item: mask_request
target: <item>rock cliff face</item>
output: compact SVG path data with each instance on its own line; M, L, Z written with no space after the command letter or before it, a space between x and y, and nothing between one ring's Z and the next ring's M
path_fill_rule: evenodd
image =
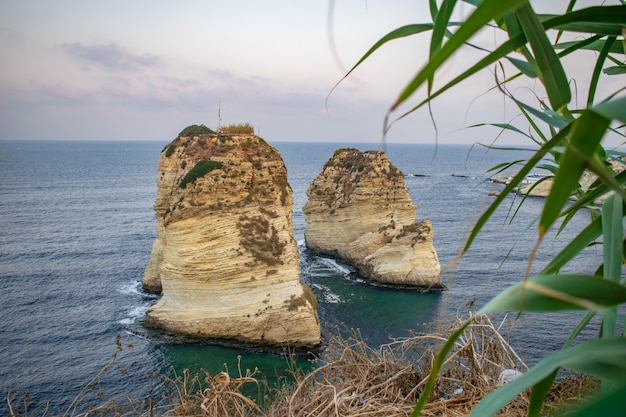
M154 206L157 220L157 238L153 246L150 262L144 273L143 284L146 289L161 292L161 299L146 312L147 325L190 336L232 339L248 342L277 345L312 346L320 343L320 330L316 309L316 300L310 289L299 282L299 254L293 236L292 211L292 192L287 180L286 168L279 152L254 135L222 136L208 134L191 137L179 137L163 150L158 167L157 194Z
M384 153L373 151L361 152L355 149L341 149L336 151L307 191L308 200L303 209L306 217L305 241L308 248L317 253L330 255L352 264L365 276L382 283L417 286L437 289L443 287L439 277L440 265L433 244L432 224L428 219L415 223L416 209L405 186L403 174L391 164Z

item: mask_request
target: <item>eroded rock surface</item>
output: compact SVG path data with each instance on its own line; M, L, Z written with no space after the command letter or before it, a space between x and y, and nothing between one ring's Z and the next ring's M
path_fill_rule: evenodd
M190 336L233 339L264 344L298 346L315 346L321 341L315 297L309 288L300 283L299 255L293 235L292 212L292 191L287 181L286 168L279 152L254 135L227 136L207 135L179 137L163 149L158 167L157 194L154 206L157 220L157 239L153 246L150 262L144 273L143 284L146 289L161 292L161 298L146 312L147 325Z
M416 210L404 182L404 176L387 158L383 152L371 151L364 152L354 149L339 149L325 165L322 171L311 184L307 192L308 200L303 209L306 217L305 241L308 248L317 253L329 255L343 260L353 265L365 276L377 282L399 285L407 285L439 289L442 285L439 277L440 266L433 242L432 224L429 220L415 221Z

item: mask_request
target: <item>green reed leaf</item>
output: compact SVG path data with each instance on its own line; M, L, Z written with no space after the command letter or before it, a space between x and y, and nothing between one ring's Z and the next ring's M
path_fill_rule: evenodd
M517 9L517 8L526 3L526 0L511 0L504 2L500 0L484 0L442 47L438 52L430 57L430 59L423 69L418 72L401 93L389 110L391 112L404 102L426 81L432 77L437 69L472 36L480 30L493 19L498 18Z
M510 39L519 36L524 36L523 31L518 19L515 13L510 13L503 16L504 24L504 28L507 32Z
M536 117L547 124L551 127L556 129L560 129L567 125L567 122L563 116L549 109L541 110L542 109L537 109L524 103L512 96L509 96L520 108Z
M491 53L440 89L430 95L425 99L398 118L401 119L414 112L447 90L465 80L474 74L497 61L499 59L505 58L515 65L523 74L534 77L538 75L530 63L508 56L509 53L523 46L527 42L526 38L522 33L504 43ZM529 106L523 105L532 113L544 121L557 128L561 128L564 124L561 116L548 110L538 110ZM559 24L563 25L568 22L575 21L576 18L584 18L588 14L577 11L564 16L551 17L543 22L544 29L550 29ZM596 18L602 18L607 14L600 10L590 8L589 16ZM420 82L417 78L412 81L422 83L427 79L423 78ZM588 41L584 40L579 43L584 46ZM572 49L569 53L573 52L576 49ZM400 104L400 99L395 103ZM437 70L433 66L432 71ZM425 67L423 71L429 69ZM406 100L408 96L401 101ZM418 85L413 91L417 89Z
M443 0L440 8L436 12L431 40L430 47L430 58L440 50L445 36L448 31L448 24L456 3L456 0ZM434 80L434 72L428 79L428 91L430 96ZM431 6L431 13L436 11Z
M596 417L600 416L605 417L622 417L624 410L624 398L626 398L626 385L625 385L615 390L601 395L593 402L589 404L583 404L570 414L567 414L568 417Z
M615 43L616 37L609 37L603 46L598 57L592 74L592 78L589 84L589 89L587 101L587 106L589 107L593 104L599 78L605 61L610 51L613 44Z
M523 46L526 40L522 35L505 42L492 52L442 87L435 92L428 95L428 97L399 117L398 120L403 118L412 113L459 83L469 78L476 73L503 58L507 58L507 55L518 48Z
M553 185L549 194L546 199L539 224L539 233L543 236L560 214L561 210L579 184L579 179L604 135L610 123L609 119L592 110L585 110L579 118L574 122L569 144L560 162L560 166L554 178Z
M597 339L584 342L579 345L557 352L547 356L518 378L493 391L483 398L471 412L470 417L490 417L496 414L508 403L523 391L539 383L559 368L564 368L615 381L620 387L626 384L626 338L614 338L612 339ZM620 408L620 412L624 410Z
M345 79L376 51L388 42L405 37L419 34L433 29L433 23L428 23L426 24L409 24L396 29L388 33L377 41L357 62L337 83L331 90L331 92Z
M599 52L605 47L606 41L601 39L603 37L598 35L587 38L580 41L572 41L559 43L555 45L555 49L559 50L563 50L562 52L570 51L587 50ZM619 54L624 52L620 44L614 43L608 53ZM560 56L564 55L559 54Z
M435 21L438 13L438 6L436 0L428 0L429 5L429 9L431 17L431 20Z
M597 6L585 8L561 15L553 16L543 16L543 24L544 28L555 28L560 30L587 33L594 35L613 36L620 36L622 33L622 29L626 21L626 6L623 5L619 6Z
M606 156L601 157L597 154L587 162L589 171L595 174L598 178L595 183L602 183L606 185L608 189L622 196L623 199L626 199L626 192L623 187L624 183L624 177L621 173L617 176L614 176L614 172L606 165ZM603 148L598 146L598 152L602 152ZM588 191L585 195L592 192Z
M604 238L604 278L619 282L621 277L622 263L623 220L624 215L623 210L623 200L619 195L614 194L609 196L603 205L602 212L602 226Z
M541 271L540 274L552 274L557 273L560 269L601 236L602 232L602 222L600 217L596 217L563 248Z
M410 417L419 417L424 406L428 400L436 381L438 375L448 355L454 346L456 342L471 323L473 319L469 319L458 328L455 332L450 335L445 343L438 353L434 361L427 381L421 393L418 401Z
M569 215L578 212L580 209L595 205L597 200L606 194L611 190L618 193L624 193L624 187L626 184L626 171L623 171L614 177L610 177L610 181L606 179L604 175L600 176L590 187L586 192L562 212L562 215Z
M603 72L607 75L615 75L626 74L626 66L617 66L613 67L608 67L603 69Z
M515 126L507 123L478 123L480 124L475 124L467 127L470 128L489 126L497 127L503 130L508 130L529 138L530 139L532 139L532 137ZM515 149L518 150L520 149Z
M602 226L604 238L603 248L604 264L603 270L604 278L614 282L619 283L621 278L623 254L623 220L624 216L623 209L623 201L620 195L614 194L607 198L602 209ZM603 337L610 337L615 334L617 319L617 308L613 307L604 311L602 326L602 333Z
M533 385L530 395L528 413L528 417L540 417L544 401L552 387L552 385L557 378L559 369L557 369L540 381Z
M510 57L507 57L507 60L513 64L517 69L525 75L531 78L537 78L539 75L531 64L526 61Z
M614 119L626 123L626 96L623 96L600 103L594 107L594 111L605 116L610 119Z
M571 99L571 94L567 77L560 61L546 35L544 28L529 4L526 4L518 9L516 13L523 29L524 33L530 44L540 71L540 76L546 89L552 108L556 110L560 109L568 104Z
M444 0L441 5L441 6L436 12L430 46L430 52L431 56L440 50L447 31L450 18L456 4L456 0Z
M504 291L490 301L479 312L486 313L496 311L524 311L545 312L571 310L592 310L597 311L626 302L626 288L618 283L595 276L562 274L560 275L539 275L523 281Z
M535 166L540 163L543 158L556 146L560 144L566 137L570 129L569 125L538 149L528 161L504 188L487 209L483 213L472 229L463 249L463 253L467 252L478 234L493 214L500 206L503 200L507 198L508 194L514 191L515 189Z
M511 52L523 46L526 42L526 37L522 34L515 37L506 42L476 64L398 118L403 118L412 113L439 95L468 78L475 73L502 58L506 58L519 68L521 72L529 75L536 72L529 63L506 56ZM402 103L428 79L428 74L433 73L457 49L464 43L455 37L454 44L444 46L445 51L441 51L416 75L393 105L390 111L392 111ZM565 15L547 18L543 23L545 30L573 22L577 19L604 19L611 14L611 21L621 21L624 10L620 9L607 12L603 9L608 8L603 6L599 8L590 8L569 13ZM344 78L366 59L372 53L387 41L395 38L410 35L392 35L397 31L393 31L378 42L363 56ZM528 109L543 120L558 128L563 126L556 115L549 116L549 112L536 110L529 106ZM423 27L414 33L432 29L432 23L422 25L409 25L397 30L399 34L406 30L411 30L409 26L416 26ZM619 24L614 22L611 32L613 35ZM450 23L449 26L460 24L458 23ZM516 6L509 4L512 10ZM580 44L584 46L584 39ZM612 16L612 12L617 12Z

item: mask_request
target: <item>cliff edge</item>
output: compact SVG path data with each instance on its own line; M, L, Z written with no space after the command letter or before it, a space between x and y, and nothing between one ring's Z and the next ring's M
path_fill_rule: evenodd
M373 151L362 152L355 149L338 149L325 165L322 171L311 184L307 192L308 200L303 209L306 219L305 239L307 248L317 253L329 255L343 260L356 267L361 274L375 281L388 284L405 285L438 289L443 287L439 277L440 265L433 243L432 225L429 220L415 221L416 210L404 182L404 176L387 158L383 152Z
M161 298L146 312L146 325L181 334L198 337L233 339L248 342L274 345L313 346L320 343L320 332L315 297L309 288L300 283L299 255L293 235L292 210L292 191L287 181L287 171L279 152L255 135L233 135L203 134L194 136L180 136L163 149L158 167L157 194L154 206L157 222L157 238L153 246L150 262L144 273L143 284L148 291L161 292Z

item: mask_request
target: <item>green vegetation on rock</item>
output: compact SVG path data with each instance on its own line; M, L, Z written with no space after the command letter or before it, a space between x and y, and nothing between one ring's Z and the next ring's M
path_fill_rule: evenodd
M193 136L205 134L211 134L215 133L215 132L203 124L199 125L194 124L187 127L180 132L178 136Z
M222 163L217 161L209 160L201 160L189 171L181 181L179 185L180 188L185 188L188 183L192 183L198 178L203 176L215 169L221 169Z

